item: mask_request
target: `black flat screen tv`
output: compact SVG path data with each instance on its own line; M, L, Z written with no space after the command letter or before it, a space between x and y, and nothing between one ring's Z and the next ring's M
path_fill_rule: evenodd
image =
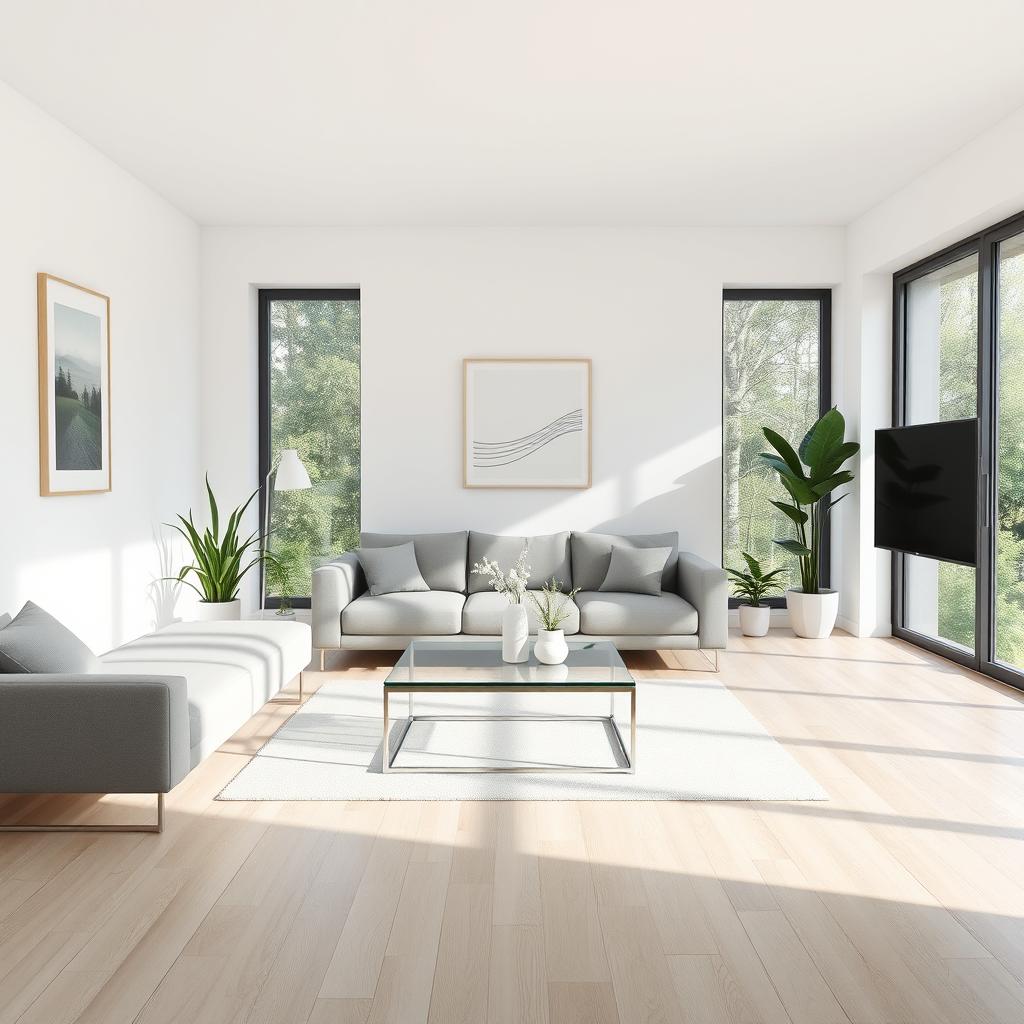
M875 432L876 467L875 488L875 547L974 566L977 555L977 523L978 431L976 419L963 419L879 430Z

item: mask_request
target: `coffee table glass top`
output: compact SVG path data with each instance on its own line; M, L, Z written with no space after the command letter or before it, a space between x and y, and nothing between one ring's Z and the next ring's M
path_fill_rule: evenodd
M507 663L502 660L500 639L492 642L457 642L429 640L414 640L409 644L384 682L384 688L483 686L499 688L504 686L613 687L620 690L632 688L635 684L615 645L609 641L575 641L568 637L569 654L564 664L552 666L538 663L531 648L529 661L521 663Z

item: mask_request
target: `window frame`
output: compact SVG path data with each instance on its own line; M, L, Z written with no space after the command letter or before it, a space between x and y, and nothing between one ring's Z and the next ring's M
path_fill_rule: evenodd
M258 317L258 445L259 501L259 523L261 532L265 521L268 478L271 466L271 378L270 309L272 302L282 300L305 301L361 301L361 288L318 288L296 287L292 288L257 288ZM280 597L266 597L264 565L259 566L259 590L263 608L280 608ZM289 598L293 608L311 608L311 596ZM362 492L362 457L359 461L360 499ZM362 375L360 371L360 422L362 408L361 395ZM360 342L360 368L361 364L361 346Z
M893 636L1020 689L1024 689L1024 668L1018 670L995 660L996 542L995 518L997 513L998 461L998 266L1000 243L1024 232L1024 211L960 240L912 264L893 274L892 329L892 426L905 426L907 375L907 288L913 281L974 253L978 258L977 398L976 403L979 445L977 474L978 498L976 545L975 644L972 652L905 627L906 554L892 552L891 575L891 626Z
M832 408L832 288L724 288L722 294L722 350L724 359L724 311L726 301L758 301L813 300L819 303L819 364L818 369L819 417ZM722 527L720 533L722 564L725 560L725 453L726 439L724 409L725 397L724 361L720 378L722 393L721 407L723 411L721 495ZM826 588L830 585L831 563L831 517L823 527L822 548L819 569L821 586ZM764 599L770 608L786 608L785 595ZM738 608L742 602L730 595L729 609Z

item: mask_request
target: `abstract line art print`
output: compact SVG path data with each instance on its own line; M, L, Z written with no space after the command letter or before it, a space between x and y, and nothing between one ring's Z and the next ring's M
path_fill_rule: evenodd
M471 488L589 488L591 481L591 362L585 359L470 359L464 360L464 486Z

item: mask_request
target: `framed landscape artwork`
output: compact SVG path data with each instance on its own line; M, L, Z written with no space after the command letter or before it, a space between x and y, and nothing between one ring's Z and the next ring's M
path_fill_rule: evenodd
M110 384L109 299L102 294L41 272L37 275L38 305L40 465L40 492L42 496L97 493L111 490L110 429Z
M468 359L464 360L464 486L468 488L585 488L591 487L591 362L587 359Z

